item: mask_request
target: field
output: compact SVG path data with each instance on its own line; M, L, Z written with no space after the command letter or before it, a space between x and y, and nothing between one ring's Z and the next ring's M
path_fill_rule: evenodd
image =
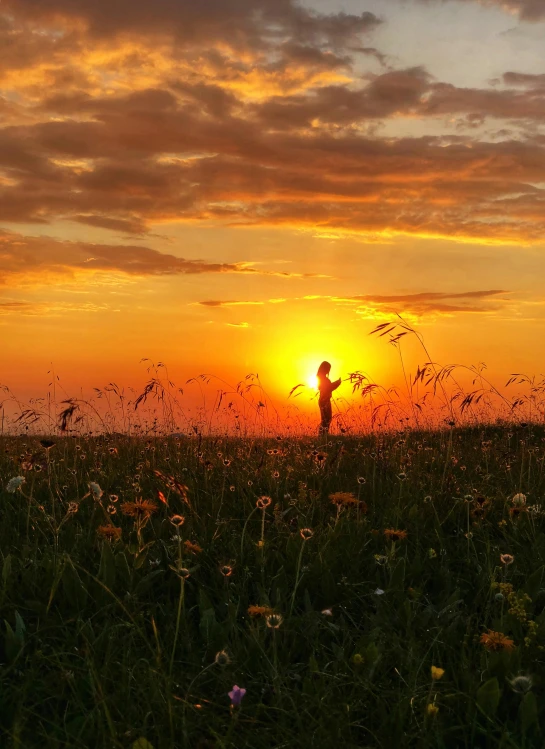
M545 588L545 429L530 424L507 427L448 428L424 432L409 430L358 437L251 439L180 437L145 439L122 437L5 437L0 440L1 573L0 720L4 747L131 747L135 749L252 747L347 747L542 747L544 738Z

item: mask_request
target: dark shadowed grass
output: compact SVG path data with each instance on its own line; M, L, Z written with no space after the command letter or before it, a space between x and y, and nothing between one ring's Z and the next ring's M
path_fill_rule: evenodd
M52 447L36 438L4 438L0 443L1 572L0 725L5 747L155 747L252 747L475 747L542 747L545 726L544 689L545 635L544 428L531 426L506 429L496 427L334 438L319 446L307 439L206 439L52 438ZM490 630L504 634L497 651L488 650L480 638ZM229 694L235 684L247 690L239 708L231 708ZM431 666L445 670L440 679L432 680ZM25 477L18 489L11 478Z

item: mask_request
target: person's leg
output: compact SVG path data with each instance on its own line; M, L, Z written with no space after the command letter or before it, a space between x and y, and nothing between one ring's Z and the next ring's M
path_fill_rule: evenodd
M321 422L319 428L319 434L327 433L329 426L329 422L327 416L327 404L320 404L320 408Z
M324 421L324 430L327 434L329 432L329 428L332 420L332 411L331 402L329 401L325 406L325 412L323 421Z

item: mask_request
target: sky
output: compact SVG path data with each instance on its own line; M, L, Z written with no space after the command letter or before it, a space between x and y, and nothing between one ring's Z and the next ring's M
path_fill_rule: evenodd
M420 332L433 359L442 363L486 364L491 378L501 383L512 371L537 374L545 369L545 350L540 345L545 317L545 67L541 45L545 29L545 0L306 0L60 0L2 0L0 13L0 382L26 398L47 393L53 369L68 393L87 391L111 381L137 388L147 378L145 358L165 364L177 384L206 371L233 384L254 372L274 398L284 399L295 384L309 381L322 359L331 361L335 377L360 369L380 383L400 382L399 352L369 332L398 313ZM403 340L403 358L409 370L427 359L415 338Z

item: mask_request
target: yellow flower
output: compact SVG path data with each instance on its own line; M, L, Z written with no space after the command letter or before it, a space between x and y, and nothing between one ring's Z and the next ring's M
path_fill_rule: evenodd
M432 664L431 669L431 676L432 680L436 681L441 679L443 676L445 672L445 670L439 667L433 666Z
M427 706L427 714L432 717L435 717L439 711L439 709L435 704L429 703Z

